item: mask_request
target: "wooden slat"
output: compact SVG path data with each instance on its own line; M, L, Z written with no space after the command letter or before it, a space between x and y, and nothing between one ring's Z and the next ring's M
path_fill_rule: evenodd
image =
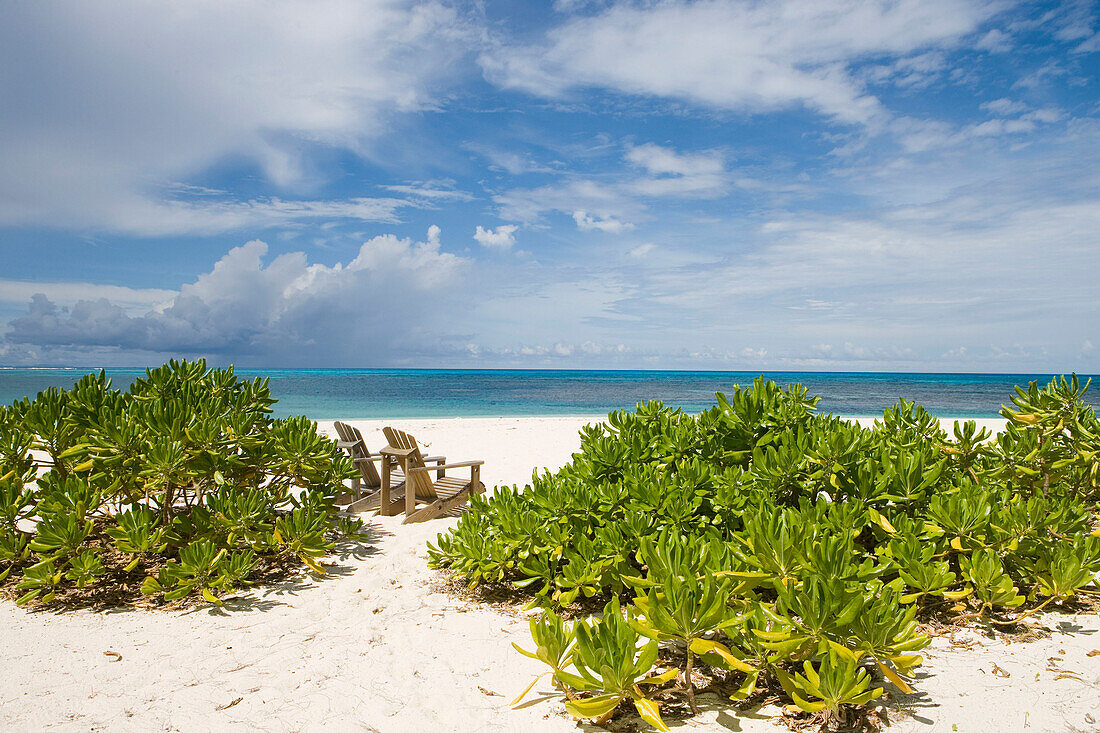
M362 484L369 490L377 490L381 484L381 480L378 472L370 460L371 455L358 429L337 420L334 425L342 443L341 447L346 449L360 473ZM353 491L359 496L361 492L354 482Z
M416 472L421 471L433 471L457 468L479 466L484 464L484 461L480 460L470 461L459 462L434 466L426 466L422 468L410 468L410 471Z
M409 451L401 458L406 475L406 482L411 485L417 498L428 500L433 500L437 498L431 481L425 473L420 471L408 473L414 469L426 468L425 464L416 441L405 432L388 427L382 430L391 448L401 451Z

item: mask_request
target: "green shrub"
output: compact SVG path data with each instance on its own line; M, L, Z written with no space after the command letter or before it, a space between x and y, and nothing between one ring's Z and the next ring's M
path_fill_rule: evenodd
M762 686L786 696L793 709L815 713L838 725L884 692L871 676L905 693L928 639L917 631L918 618L951 611L992 623L1011 624L1044 605L1094 591L1100 558L1094 511L1100 492L1100 422L1080 398L1087 388L1073 377L1018 389L1011 408L1003 408L1008 427L993 440L970 421L956 426L951 437L925 409L903 399L867 429L815 411L817 400L798 384L785 389L759 378L695 417L653 402L610 414L606 423L581 429L581 450L559 472L535 475L526 490L503 488L490 497L474 497L469 510L428 548L432 565L449 568L469 584L509 584L546 609L546 620L533 625L539 652L577 717L605 718L628 696L657 728L663 726L652 695L628 684L655 676L654 642L678 670L676 689L694 709L693 666L700 660L742 701ZM583 622L564 627L552 609L611 598L600 626L619 629L619 617L639 638L617 631L604 649ZM616 663L601 677L577 673L591 670L601 654ZM542 648L551 628L557 653Z
M0 580L19 590L19 603L46 602L100 591L103 597L126 598L126 589L135 588L168 601L200 596L213 604L257 574L282 573L301 563L322 574L317 558L324 556L339 535L358 530L356 525L336 516L335 501L343 480L355 473L347 458L304 417L274 420L267 380L240 380L231 369L208 369L204 361L173 361L138 378L125 393L113 389L103 372L82 377L71 390L50 389L0 409Z

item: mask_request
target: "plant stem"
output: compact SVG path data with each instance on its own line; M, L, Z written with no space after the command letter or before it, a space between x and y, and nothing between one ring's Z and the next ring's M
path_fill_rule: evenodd
M700 713L695 701L694 686L691 677L694 655L689 645L686 650L687 657L684 675L685 689L689 705L694 715Z
M1017 623L1025 618L1034 614L1041 610L1056 598L1052 596L1038 606L1009 620L1001 621L994 619L989 619L990 623L1001 625L1011 625Z

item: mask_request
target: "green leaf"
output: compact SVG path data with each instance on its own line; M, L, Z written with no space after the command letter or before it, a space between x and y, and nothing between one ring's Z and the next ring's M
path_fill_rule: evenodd
M817 713L826 708L825 702L811 702L802 697L796 692L791 692L790 695L794 702L794 706L786 706L790 710L801 710L810 713Z
M567 711L576 718L589 719L598 719L615 709L623 698L620 694L605 694L590 698L567 701L566 706Z
M574 689L581 692L588 691L592 691L599 688L597 685L575 674L563 671L559 669L556 673L557 678L565 684Z
M959 600L964 599L973 594L974 590L973 588L968 586L968 587L960 591L945 591L941 593L942 597L949 600Z
M539 661L543 661L540 657L533 653L523 649L514 642L513 641L512 645L514 649L525 656Z
M679 670L677 668L673 668L661 673L648 677L639 681L639 684L651 684L656 685L663 684L675 678L679 674Z
M167 601L175 601L186 597L191 593L192 587L190 586L180 586L180 587L164 593L164 599Z
M742 701L748 698L754 693L759 677L759 671L754 671L745 675L745 679L736 691L730 697L731 700L738 701Z
M735 669L746 673L750 673L757 670L736 657L728 647L716 641L700 639L693 639L689 646L689 649L700 656L705 654L714 653L718 655L729 668Z
M867 512L872 521L874 522L885 531L890 534L895 534L897 531L891 523L880 513L875 509L871 507L868 507Z

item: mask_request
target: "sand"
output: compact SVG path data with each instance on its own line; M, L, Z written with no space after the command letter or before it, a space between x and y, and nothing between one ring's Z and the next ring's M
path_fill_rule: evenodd
M358 555L331 558L329 577L319 581L305 575L276 586L251 591L220 609L206 607L182 612L120 610L108 613L28 611L0 602L0 729L93 731L214 730L522 731L526 733L578 730L559 702L549 701L512 711L507 703L544 669L511 649L511 642L530 645L524 613L465 600L445 591L441 573L426 568L425 542L454 524L453 518L402 527L399 518L371 518L372 538ZM892 703L890 731L1100 731L1100 656L1086 656L1100 645L1100 617L1045 614L1040 620L1051 636L1033 642L1008 644L967 631L933 641L920 672L917 696ZM484 479L488 485L525 483L533 467L560 467L578 446L577 429L595 417L404 420L398 424L453 460L485 458ZM683 721L668 720L674 730L783 731L772 709L740 713L703 694L703 715ZM381 421L358 421L372 448L382 445Z

